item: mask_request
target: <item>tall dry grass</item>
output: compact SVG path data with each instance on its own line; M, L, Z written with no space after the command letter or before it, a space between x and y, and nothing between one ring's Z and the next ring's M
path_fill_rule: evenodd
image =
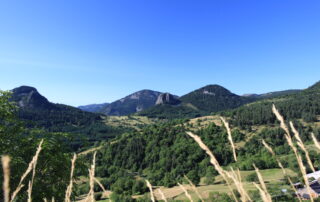
M258 168L253 164L254 168L259 180L260 186L258 185L255 186L258 187L262 187L260 188L262 189L258 188L260 192L262 200L265 202L271 202L272 200L270 194L269 194L263 178Z
M150 198L152 202L155 202L155 198L153 193L153 189L151 183L147 180L145 180L146 184L149 189L150 193Z
M304 165L300 154L299 154L297 149L293 142L292 138L291 137L290 132L287 126L283 117L279 112L275 106L274 104L272 107L272 110L275 115L279 121L280 122L280 126L285 132L285 137L288 144L293 151L297 160L299 167L300 171L302 175L309 194L311 196L311 190L309 182L307 176L306 169ZM311 197L310 198L312 202L315 200ZM300 143L303 144L303 143L304 142Z
M184 176L184 177L188 182L193 190L201 201L202 202L204 202L204 199L203 198L196 187L189 178L185 175Z
M3 188L4 202L9 202L10 198L9 199L10 195L10 157L8 156L3 156L1 157L3 172Z
M75 167L75 163L77 158L77 156L78 155L74 154L73 159L71 161L71 167L70 178L70 182L67 188L65 196L65 202L71 202L71 199L70 198L72 193L73 183L73 176Z
M229 126L229 123L222 117L219 118L222 120L222 121L227 131L228 137L228 139L231 145L233 153L234 159L236 162L237 160L237 158L236 151L232 136L231 130Z
M95 174L95 170L96 154L98 152L94 152L93 157L92 163L90 168L89 171L89 180L90 188L89 193L88 193L85 201L88 202L95 202L94 191Z
M94 178L94 180L99 186L102 190L104 195L107 196L107 191L100 181L96 178Z
M314 144L319 151L320 151L320 145L314 134L315 133L311 133L311 134Z
M190 201L190 202L194 202L191 196L183 185L179 183L177 183L178 185L183 191L185 195Z
M308 163L313 172L315 172L315 169L311 160L310 157L309 153L304 144L301 138L300 139L300 135L299 133L294 126L291 120L290 123L290 127L293 133L296 140L297 140L297 145L302 149L300 150L304 151L306 159L307 159L307 163Z
M160 195L162 200L165 202L167 202L167 198L166 197L162 191L160 187L158 190L158 191Z
M210 158L210 162L214 167L217 171L222 177L226 183L235 201L239 201L238 200L230 184L229 180L227 176L229 175L230 177L230 174L223 169L211 151L202 141L200 137L196 135L191 132L187 132L187 134L195 140L198 144L207 154ZM242 192L242 188L237 187L237 189L242 196L243 200L247 198L245 193ZM235 178L231 178L234 180L235 180Z
M10 202L13 202L20 191L24 186L24 184L22 184L24 180L28 175L31 171L33 171L32 178L31 182L29 182L28 195L28 201L31 201L32 186L33 182L35 176L36 166L38 159L40 153L42 149L43 140L42 139L37 149L35 156L34 156L29 164L27 169L24 174L23 174L17 187L12 194Z
M276 155L272 148L263 140L262 141L262 142L264 146L275 159L276 160L278 165L281 169L283 174L287 179L289 181L291 188L295 191L293 192L297 193L297 190L294 185L289 175L286 171L283 165L280 160ZM300 202L302 201L299 196L298 199Z

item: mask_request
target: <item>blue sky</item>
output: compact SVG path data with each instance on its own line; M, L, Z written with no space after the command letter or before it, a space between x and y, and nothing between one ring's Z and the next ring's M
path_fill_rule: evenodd
M86 0L56 0L52 1L34 0L25 1L11 0L3 0L0 4L0 89L7 90L22 85L34 86L51 101L75 106L84 104L110 102L142 89L151 89L181 95L208 84L221 84L236 94L258 93L295 88L306 88L320 79L320 1L272 0L192 0Z

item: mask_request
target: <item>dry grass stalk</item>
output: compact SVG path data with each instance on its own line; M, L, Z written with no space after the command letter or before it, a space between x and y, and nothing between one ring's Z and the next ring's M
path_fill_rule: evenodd
M284 175L285 176L286 176L291 186L295 193L297 193L297 190L293 184L290 177L283 166L279 159L276 155L272 148L263 140L262 141L262 142L266 149L270 152L277 162L282 171ZM302 201L300 197L298 197L298 198L300 202Z
M151 183L147 180L145 180L146 182L147 187L149 188L151 201L154 202L155 202L155 200L152 187Z
M264 195L262 197L265 202L271 202L272 200L270 194L269 194L263 178L260 172L259 173L259 169L253 164L253 166L255 169L255 171L257 175L261 186L264 192Z
M164 194L160 188L159 187L158 191L161 197L164 202L167 202L167 200Z
M274 157L282 171L285 176L289 176L288 175L282 164L271 147L263 140L262 141L262 142L264 146L269 152L270 153L271 153L273 157Z
M318 150L320 151L320 145L314 134L315 133L311 133L312 138L315 145Z
M236 151L234 143L232 137L231 131L229 125L229 123L222 117L219 118L222 120L222 121L227 131L228 135L228 139L232 147L233 153L233 155L236 162L237 160Z
M77 156L75 153L71 162L71 167L70 178L70 182L67 188L65 198L65 202L71 202L71 199L70 198L72 193L73 183L73 176L74 172L75 164L77 157Z
M189 178L185 175L184 176L185 178L191 186L191 187L196 194L202 202L204 202L204 201L201 195L196 187Z
M306 186L309 194L311 196L311 191L310 185L308 179L306 175L306 169L304 165L301 157L299 154L297 149L293 143L289 130L284 121L284 119L278 111L275 106L274 104L272 109L277 118L280 122L280 126L284 131L285 129L285 137L288 144L294 152L295 155L299 166L300 171L302 175ZM309 198L312 202L314 201L312 197Z
M195 135L192 133L191 132L187 132L187 134L191 137L197 142L201 149L203 149L207 154L210 158L210 162L214 167L217 171L222 177L226 183L235 201L238 202L238 200L234 193L234 192L227 178L226 173L222 168L219 163L216 159L215 157L208 147L204 144L199 136Z
M3 156L1 157L3 172L3 188L4 202L9 202L10 198L9 199L10 195L10 157L8 156Z
M241 186L243 186L242 180L241 177L240 170L238 169L237 168L238 180ZM243 194L245 194L247 198L246 200L248 201L252 201L252 200L246 190L243 188L244 190ZM231 167L232 171L233 171L233 170Z
M31 196L32 192L32 181L29 181L27 193L28 193L28 202L31 202L32 200Z
M296 129L291 121L290 122L290 126L293 133L297 141L298 146L304 151L305 155L306 158L309 165L313 172L315 172L315 169L310 158L310 157L309 153L300 137L299 133Z
M101 183L97 178L94 178L94 180L99 186L103 191L103 192L106 196L107 192L106 189L104 187Z
M95 179L94 181L95 175L95 170L96 154L98 152L94 152L93 157L93 159L91 167L89 170L89 175L90 181L89 179L90 188L89 192L87 196L86 201L93 202L95 202L94 191L94 185Z
M271 152L272 156L276 157L276 155L272 148L263 140L262 141L262 142L264 146L269 152L270 154Z
M272 110L276 117L280 122L280 126L286 133L286 134L290 136L290 133L288 128L286 124L285 123L284 119L277 109L276 108L274 104L273 103Z
M194 202L191 196L185 188L184 186L179 183L178 184L179 186L183 191L188 199L192 202Z
M253 183L255 186L259 191L262 201L267 202L269 202L269 200L265 192L259 185L254 182Z
M55 202L55 198L53 196L52 198L52 202Z
M32 178L30 182L29 181L28 192L27 190L28 196L28 202L31 202L32 200L32 196L31 198L32 194L32 191L34 179L35 178L36 168L37 161L35 161L35 163L33 165L32 174Z
M241 197L241 201L252 201L245 189L242 182L241 181L241 176L239 172L237 174L233 169L232 167L231 170L232 171L227 172L226 170L226 175L233 181Z
M34 156L29 164L27 169L24 174L23 174L17 187L13 193L11 197L11 198L10 202L14 201L15 198L20 191L24 185L22 184L24 180L31 171L32 170L33 170L32 183L34 178L35 173L35 169L39 154L42 149L43 140L42 139L37 149L35 156ZM30 193L32 190L32 185L31 183L31 188L29 185Z

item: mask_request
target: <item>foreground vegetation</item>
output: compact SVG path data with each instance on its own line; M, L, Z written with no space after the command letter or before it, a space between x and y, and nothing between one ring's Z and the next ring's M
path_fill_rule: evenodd
M6 92L1 92L0 99L0 143L1 154L9 155L11 160L9 165L3 156L3 167L10 165L10 186L12 190L9 195L12 200L12 192L24 184L14 201L26 201L31 198L35 201L42 201L54 197L56 201L75 200L80 196L86 200L92 201L107 197L114 201L149 201L154 196L150 191L154 189L154 195L157 200L162 200L161 189L167 199L178 200L189 200L190 195L197 200L202 198L207 201L237 201L260 200L267 201L274 200L281 201L298 200L293 197L294 190L289 183L300 181L307 185L305 174L319 169L320 163L318 157L320 150L318 143L315 139L320 139L319 130L310 120L307 125L299 120L293 123L289 132L290 124L283 122L277 110L273 109L273 122L268 122L265 128L254 132L250 136L246 135L246 128L240 126L233 128L232 132L220 122L201 124L204 120L197 121L179 120L153 124L133 131L129 131L96 149L78 156L71 164L72 152L70 146L66 143L70 141L68 134L28 128L16 118L17 108L9 100L10 95ZM2 186L7 184L8 175L0 173ZM5 189L0 198L5 198L9 190ZM147 179L154 187L150 189L146 183ZM298 113L297 118L301 119L302 113ZM289 191L285 193L280 190L285 188ZM251 124L249 133L255 128ZM24 173L28 173L21 182ZM239 175L237 169L242 170ZM94 151L98 152L92 157ZM72 180L70 184L70 171ZM193 133L188 133L192 129ZM295 128L299 134L295 133Z

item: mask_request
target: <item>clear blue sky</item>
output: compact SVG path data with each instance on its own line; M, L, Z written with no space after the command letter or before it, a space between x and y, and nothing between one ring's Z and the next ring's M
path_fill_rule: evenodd
M7 90L22 85L34 86L51 101L73 105L108 102L113 101L140 89L150 89L182 95L207 84L221 84L236 94L253 93L261 93L292 88L306 88L320 79L320 1L274 0L158 0L89 0L85 1L81 0L30 0L26 1L10 0L1 0L0 8L0 89Z

